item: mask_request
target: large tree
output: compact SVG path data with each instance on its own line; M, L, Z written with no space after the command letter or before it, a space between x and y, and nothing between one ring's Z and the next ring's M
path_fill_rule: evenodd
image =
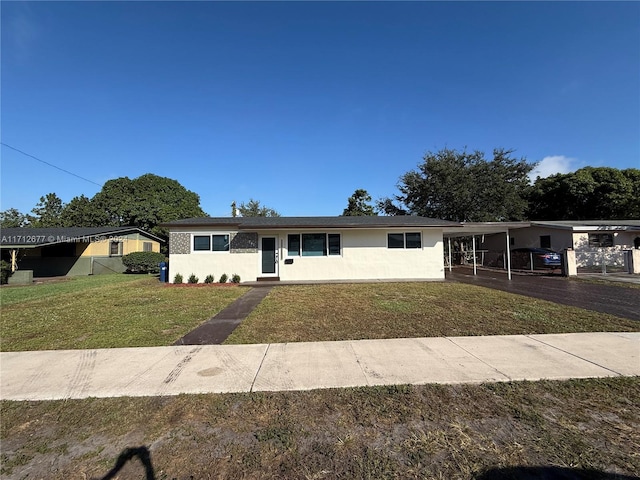
M260 204L260 201L252 199L247 203L242 202L237 208L237 213L235 203L234 201L232 208L234 216L238 213L243 217L278 217L281 215L275 210L267 207Z
M64 208L64 205L61 199L54 193L49 193L39 199L40 200L32 210L33 215L28 215L29 226L34 227L60 227L64 226L61 216Z
M571 173L553 175L549 177L536 179L529 198L529 218L535 220L640 219L640 169L621 170L609 167L586 167Z
M524 158L518 159L512 157L513 150L494 149L492 160L485 159L484 153L479 151L468 152L445 148L437 152L428 152L416 169L401 176L398 185L400 193L392 198L382 198L377 203L378 210L388 215L410 214L456 221L500 221L523 220L526 214L529 185L528 175L536 165L527 162Z
M28 226L28 219L26 215L14 208L10 208L7 210L0 212L0 228L16 228Z
M89 198L84 195L81 195L72 199L69 203L65 205L61 215L62 224L66 227L89 227L102 226L106 224L106 216L104 211L100 211L96 209Z
M366 190L362 189L357 189L352 196L348 198L348 205L343 211L342 216L373 216L377 215L373 206L369 204L372 199Z
M91 208L89 212L93 215L97 215L95 221L101 223L105 226L135 226L160 236L166 236L166 231L157 225L184 218L207 216L201 208L199 195L188 190L178 182L172 179L151 174L146 174L134 179L123 177L106 182L101 190L90 200Z

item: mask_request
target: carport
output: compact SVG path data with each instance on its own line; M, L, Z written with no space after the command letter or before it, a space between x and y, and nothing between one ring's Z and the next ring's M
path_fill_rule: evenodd
M531 222L462 222L461 227L447 228L443 228L443 237L446 238L448 247L448 266L450 273L452 270L452 239L471 237L473 266L474 275L477 275L477 260L476 237L486 235L501 234L505 234L505 260L504 264L507 271L509 281L512 277L511 266L511 244L510 231L516 229L525 228L530 226Z

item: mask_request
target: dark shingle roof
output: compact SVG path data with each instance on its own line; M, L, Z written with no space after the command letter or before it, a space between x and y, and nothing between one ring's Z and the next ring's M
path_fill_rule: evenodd
M160 242L165 242L156 236L142 230L136 227L124 226L126 227L88 227L32 228L27 227L21 228L4 228L0 230L0 243L3 247L12 246L32 247L66 242L70 238L81 238L85 237L89 238L103 236L118 235L122 235L130 233L139 233Z
M459 223L425 217L413 216L339 216L335 217L214 217L192 218L175 221L161 225L168 228L187 227L232 227L241 230L267 228L271 229L310 228L359 228L430 227L459 226Z

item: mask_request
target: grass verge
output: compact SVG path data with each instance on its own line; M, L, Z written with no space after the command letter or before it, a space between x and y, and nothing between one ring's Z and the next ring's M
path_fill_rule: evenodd
M105 275L36 286L2 289L2 314L0 322L1 351L14 351L60 349L80 349L169 345L227 306L246 291L243 287L217 287L176 288L161 284L153 277L140 277L129 275Z
M104 476L124 449L144 445L149 449L157 479L258 478L321 479L384 478L524 478L523 472L533 473L529 478L558 478L543 475L550 466L570 469L577 478L615 478L613 474L636 475L640 470L640 378L609 378L592 380L521 382L475 385L378 387L300 392L74 400L47 402L1 402L2 478L18 478L83 479ZM140 462L129 462L117 478L143 478Z
M638 322L609 315L473 285L449 283L381 283L371 284L284 286L275 288L227 340L227 344L342 340L415 337L560 333L599 331L637 331L640 326Z

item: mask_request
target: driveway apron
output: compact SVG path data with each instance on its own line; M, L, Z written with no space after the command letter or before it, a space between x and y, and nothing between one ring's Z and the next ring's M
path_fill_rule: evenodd
M492 271L478 270L478 275L473 275L471 269L457 269L451 272L446 271L446 280L477 285L550 301L557 303L586 309L630 319L640 321L640 289L612 285L598 284L570 280L564 277L552 276L514 275L512 280L508 280L506 274Z

